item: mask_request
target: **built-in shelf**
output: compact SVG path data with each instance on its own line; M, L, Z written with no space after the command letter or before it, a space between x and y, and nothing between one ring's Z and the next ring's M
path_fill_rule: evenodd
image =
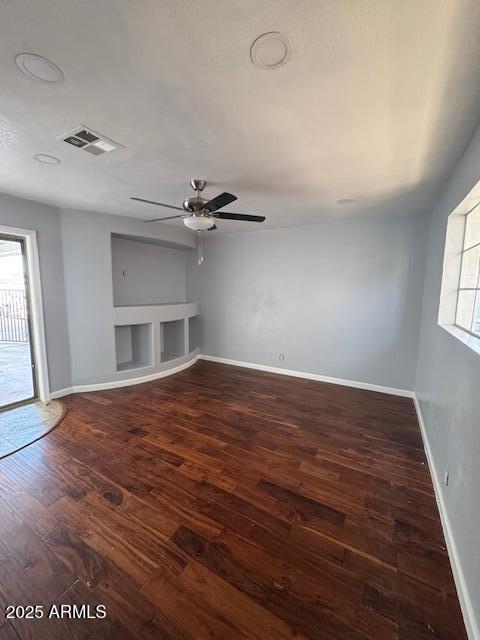
M144 307L164 307L168 306L187 305L191 303L187 302L181 301L179 302L156 303L151 303L140 305L126 305L122 304L118 305L114 305L114 308L135 308L139 306Z
M159 322L184 319L198 314L198 303L192 302L184 302L180 303L170 303L150 304L138 306L117 306L113 308L114 322L115 325L129 324L137 324L147 322Z
M117 363L117 372L129 371L144 368L152 365L149 363L143 362L141 361L132 360L130 361L121 363Z
M198 350L198 303L191 302L165 303L136 306L119 306L113 308L113 322L115 329L116 367L117 378L122 379L144 375L150 375L176 367L194 358ZM142 369L149 368L147 372L138 372Z
M153 327L152 323L143 323L141 324L128 324L115 326L116 367L118 371L124 371L137 369L147 367L153 365Z
M200 345L200 316L196 315L188 318L188 325L189 347L189 352L192 353L198 349Z
M185 319L178 319L180 320L165 321L160 324L161 361L162 362L168 362L184 356L185 354Z

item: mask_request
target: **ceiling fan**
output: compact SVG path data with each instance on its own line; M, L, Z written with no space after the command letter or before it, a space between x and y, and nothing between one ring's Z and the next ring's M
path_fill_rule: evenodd
M208 200L200 195L208 183L202 179L191 179L190 184L196 193L195 196L185 199L182 207L174 206L137 197L132 197L129 199L133 200L156 205L183 212L177 215L146 220L147 223L182 218L185 226L193 230L198 231L213 230L217 228L215 224L216 219L255 222L264 222L265 216L220 212L218 210L238 199L235 195L225 192L212 199Z

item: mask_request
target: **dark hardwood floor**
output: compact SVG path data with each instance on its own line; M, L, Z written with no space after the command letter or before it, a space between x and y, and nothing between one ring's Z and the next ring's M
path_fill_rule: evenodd
M129 388L66 397L67 415L56 429L32 445L0 461L0 605L44 605L47 615L50 604L107 606L107 619L0 619L1 640L150 639L264 639L311 638L326 640L458 640L466 638L412 400L215 364L202 361L190 369L166 379Z

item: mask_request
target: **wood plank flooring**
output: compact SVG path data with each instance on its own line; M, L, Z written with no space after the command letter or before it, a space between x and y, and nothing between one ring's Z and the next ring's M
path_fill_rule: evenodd
M1 640L200 639L445 640L461 640L466 638L413 404L409 399L203 362L175 376L135 387L66 397L67 414L62 423L44 438L0 461L0 605L53 605L106 605L107 619L0 619Z

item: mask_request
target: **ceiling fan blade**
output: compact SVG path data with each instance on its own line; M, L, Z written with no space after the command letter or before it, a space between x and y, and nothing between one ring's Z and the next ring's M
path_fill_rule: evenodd
M133 200L151 204L168 208L175 210L181 211L185 211L184 210L183 208L170 205L158 202L145 199L136 197L130 197L131 200Z
M172 216L160 218L146 220L143 222L148 223L154 222L174 219L177 219L185 217L189 217L188 216L180 215L175 215L177 216Z
M212 216L218 219L233 220L243 221L258 222L262 222L265 220L265 216L252 215L244 214L240 214L224 212L217 213L212 213Z
M202 210L208 212L212 212L217 210L237 200L237 197L229 193L225 192L208 201L202 208Z

